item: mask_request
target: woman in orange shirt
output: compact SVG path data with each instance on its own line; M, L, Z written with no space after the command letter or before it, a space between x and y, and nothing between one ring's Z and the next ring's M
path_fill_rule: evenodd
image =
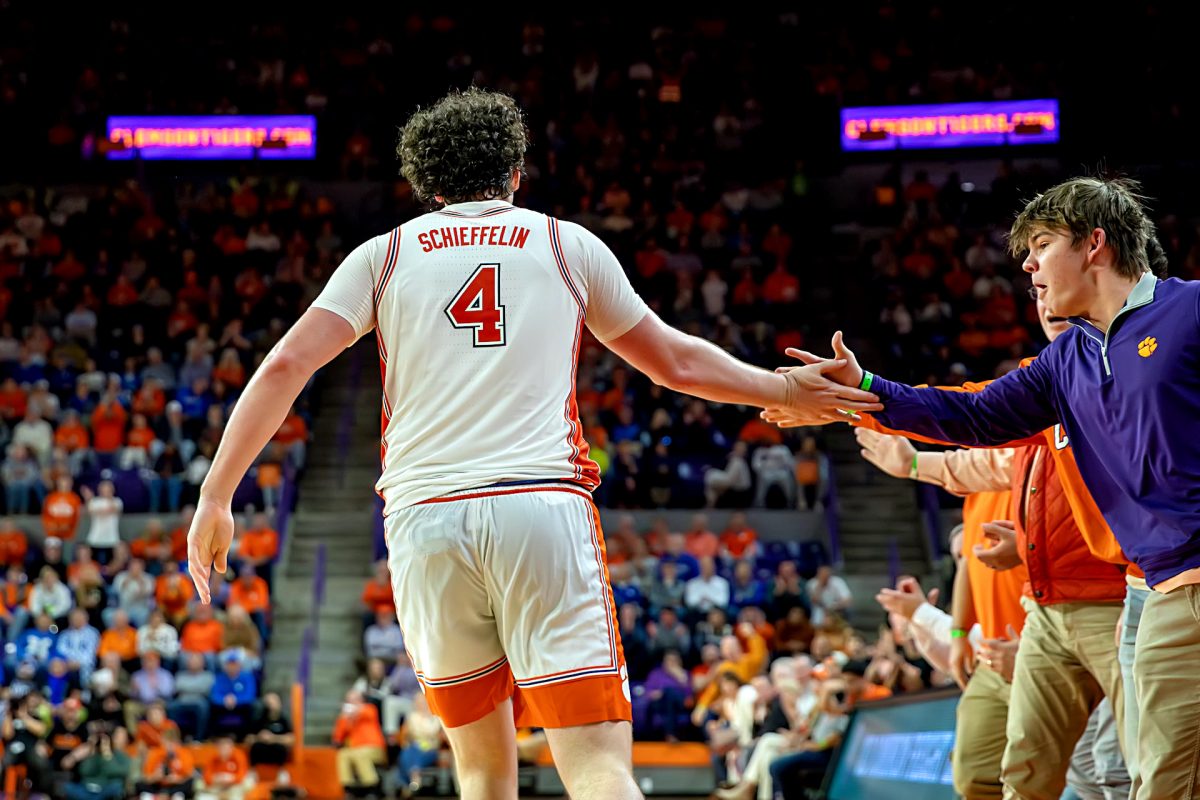
M81 422L78 412L68 409L64 414L63 420L55 431L55 447L64 449L68 454L85 449L89 446L89 437L87 429Z
M194 591L191 580L187 576L180 573L178 562L170 561L165 564L164 573L158 577L156 591L156 600L159 608L171 623L177 627L183 623L187 616L187 607L193 596Z
M227 347L222 352L220 359L213 372L213 378L224 382L233 389L240 390L245 384L245 369L238 352L235 348Z
M49 494L43 502L42 517L44 532L47 537L56 537L65 541L71 541L75 536L78 525L82 500L73 490L73 480L69 477L59 477L56 482L56 491Z
M137 413L133 415L132 426L128 432L125 446L142 450L148 459L150 446L157 436L149 425L145 414Z
M165 412L165 396L158 381L153 379L148 379L138 391L133 400L133 411L151 418L157 418Z
M143 780L138 782L137 791L156 795L160 794L170 796L176 793L189 794L195 771L195 762L190 752L179 744L177 730L165 732L161 746L148 750L143 766Z

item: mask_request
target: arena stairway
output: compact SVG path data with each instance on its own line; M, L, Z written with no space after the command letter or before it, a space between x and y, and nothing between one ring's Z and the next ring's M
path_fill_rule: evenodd
M885 618L874 599L878 589L889 583L893 551L897 557L899 572L923 578L931 573L929 548L913 482L888 477L862 458L852 428L844 425L832 425L825 430L825 444L837 482L842 572L854 596L854 626L867 632Z
M314 403L313 436L303 480L274 591L275 623L267 664L267 687L279 691L296 680L305 629L315 620L316 635L311 652L306 738L309 744L327 744L344 694L361 672L363 615L359 600L364 583L372 573L374 519L377 515L373 486L379 474L380 382L372 342L365 339L318 374ZM314 577L320 559L324 564L325 583L322 604L314 611Z

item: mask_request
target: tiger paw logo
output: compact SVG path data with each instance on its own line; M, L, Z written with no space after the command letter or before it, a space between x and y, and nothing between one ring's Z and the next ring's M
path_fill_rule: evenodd
M1155 337L1147 337L1138 344L1138 352L1141 357L1145 358L1150 356L1157 350L1157 341Z

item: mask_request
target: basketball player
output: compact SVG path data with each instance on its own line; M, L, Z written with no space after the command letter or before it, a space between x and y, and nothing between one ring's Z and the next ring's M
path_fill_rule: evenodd
M574 800L640 798L632 773L629 689L605 565L604 543L590 494L600 475L583 438L575 400L576 371L585 324L596 338L660 385L718 402L763 406L784 405L816 423L879 408L873 394L832 384L821 373L846 367L844 362L784 376L745 365L708 343L669 328L637 296L610 250L584 228L511 205L521 180L527 134L521 111L507 95L471 89L448 97L411 117L398 145L403 172L419 197L443 206L357 247L337 270L320 296L263 363L237 404L203 489L189 538L189 568L203 602L209 602L210 567L224 572L232 529L230 500L235 487L315 370L374 328L383 375L382 474L376 489L383 496L389 563L401 626L429 704L447 726L464 798L516 798L517 753L514 725L543 728L564 784Z

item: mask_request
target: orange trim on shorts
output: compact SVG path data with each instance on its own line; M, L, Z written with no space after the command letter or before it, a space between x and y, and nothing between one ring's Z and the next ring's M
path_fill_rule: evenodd
M492 712L502 703L514 694L513 674L506 663L499 667L477 678L440 688L427 685L422 681L425 696L431 712L438 716L446 728L460 727L478 721Z
M536 487L520 488L505 490L495 490L476 493L437 497L422 501L415 505L420 505L451 502L465 500L524 493L545 491L570 493L584 498L591 501L591 497L582 487L578 490L564 487Z
M554 728L571 727L609 721L632 721L631 704L627 694L627 682L619 675L609 675L531 688L517 688L514 697L514 716L517 727L531 727Z

